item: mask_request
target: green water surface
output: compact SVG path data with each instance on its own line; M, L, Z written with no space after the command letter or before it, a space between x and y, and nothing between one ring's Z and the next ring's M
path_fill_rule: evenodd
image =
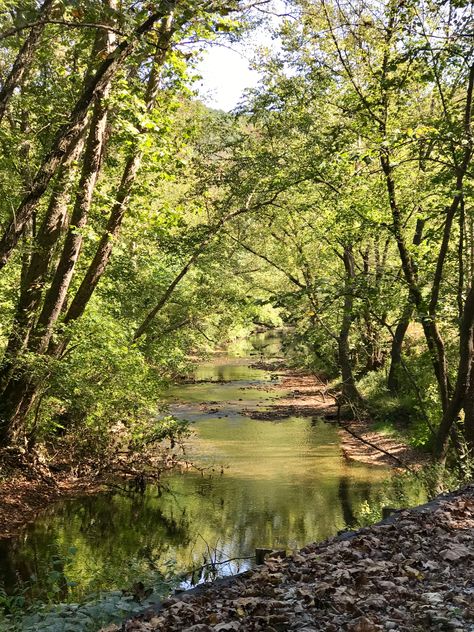
M321 540L357 523L371 508L387 501L406 503L400 496L400 484L391 483L391 471L347 462L342 456L336 427L320 420L292 417L277 421L260 421L241 414L242 409L264 407L282 392L264 389L276 381L274 373L250 367L253 357L219 356L213 361L199 366L195 379L212 381L177 385L168 393L174 414L192 421L195 434L187 447L193 460L201 467L215 466L219 473L212 475L193 470L167 477L167 492L149 486L144 495L117 490L62 502L49 507L17 538L0 541L0 581L9 592L24 583L32 594L54 601L78 600L91 592L124 589L141 577L147 583L164 573L175 575L209 562L233 560L217 567L222 574L233 573L251 566L251 557L256 547L296 548L313 541ZM403 490L402 496L412 493L411 504L424 500L413 491ZM194 579L202 579L206 572L200 571Z

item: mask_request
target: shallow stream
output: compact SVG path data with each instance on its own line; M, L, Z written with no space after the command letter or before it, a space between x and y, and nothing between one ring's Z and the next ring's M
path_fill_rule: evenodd
M19 582L32 583L34 593L54 601L76 600L89 593L127 588L140 578L149 583L162 572L174 575L210 562L232 561L216 565L222 575L249 568L256 547L293 549L315 540L321 540L367 517L373 507L386 503L405 503L407 491L391 480L391 471L347 462L342 456L336 426L315 419L292 417L277 421L254 420L242 414L242 409L264 407L270 399L282 395L282 390L264 390L275 378L272 372L250 367L257 358L276 354L273 341L256 337L244 352L216 356L212 361L199 366L195 373L196 383L176 385L169 394L172 413L193 422L195 435L189 442L189 455L200 467L216 466L216 475L194 471L167 477L168 491L164 492L150 486L144 494L115 491L64 501L49 507L17 538L0 541L0 581L10 593ZM195 574L194 580L202 580L210 566Z

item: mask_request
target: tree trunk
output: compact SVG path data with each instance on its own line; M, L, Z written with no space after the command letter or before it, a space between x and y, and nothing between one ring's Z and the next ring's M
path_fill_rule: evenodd
M80 249L82 238L80 232L86 221L102 158L107 118L106 98L110 87L109 81L103 85L95 103L84 155L82 171L71 221L72 226L66 238L58 265L50 288L46 295L36 327L30 334L28 345L28 351L41 354L45 351L52 333L52 329L62 308ZM9 379L2 393L0 412L0 444L14 440L22 427L39 390L38 378L20 366L10 370ZM64 206L55 202L48 210L43 227L42 236L52 246L52 241L62 226ZM110 33L99 32L94 49L95 57L110 50L111 40ZM45 270L44 263L38 258L36 267L31 269L31 275L38 276ZM40 300L34 289L29 296L29 300ZM51 247L47 254L51 258Z
M25 273L15 314L0 373L0 393L4 389L14 366L18 355L25 348L38 311L47 274L53 257L55 244L59 241L67 213L67 208L75 174L74 170L67 169L67 165L63 165L57 181L53 190L47 211L36 237L28 268ZM76 159L82 151L82 143L78 143L71 159Z
M464 435L466 443L468 447L470 457L474 458L474 371L472 365L471 367L470 380L468 389L464 399L463 407L464 411Z
M414 308L414 299L409 295L407 304L405 306L400 320L396 328L391 347L391 363L387 383L387 388L391 393L396 394L399 389L399 376L402 358L402 351L404 339L411 320L413 316ZM418 246L421 244L425 220L420 218L417 220L415 232L413 239L413 245ZM415 278L417 278L417 271L414 267Z
M34 334L33 350L42 353L47 349L53 328L62 310L82 246L82 229L86 226L96 184L101 166L106 135L106 130L108 115L107 99L110 89L110 83L106 83L103 87L95 103L85 150L81 175L76 195L75 203L71 219L71 225L67 234L58 265L50 287L46 295ZM112 42L110 34L98 33L94 57L109 52Z
M81 317L109 262L114 243L118 236L127 210L131 191L142 162L142 153L137 144L135 149L129 157L126 163L116 198L112 208L106 228L93 259L76 294L73 299L64 319L65 323L75 320ZM149 112L153 109L159 87L160 70L166 58L173 32L172 25L172 13L163 21L153 66L150 73L145 99L146 107ZM60 346L64 348L64 343Z
M9 101L16 88L21 86L30 67L36 50L44 30L45 26L44 21L48 18L51 11L54 0L45 0L38 12L38 17L41 22L31 28L16 58L11 70L4 83L0 92L0 124L3 119L7 109Z
M59 130L50 152L39 169L34 179L30 190L18 207L0 242L0 269L6 265L26 225L46 190L50 181L56 173L61 164L72 152L85 126L88 111L91 104L110 82L123 62L133 51L141 37L149 31L157 21L164 17L167 11L160 10L154 13L136 29L131 38L120 43L106 58L100 65L97 71L86 85L82 94L72 112L69 121ZM167 10L173 3L167 2Z
M392 394L396 394L399 390L400 386L400 370L402 358L402 351L404 339L413 314L413 306L409 301L404 309L402 316L396 327L392 342L390 354L391 362L387 382L387 388Z
M344 247L343 257L345 272L344 299L343 313L338 343L338 359L340 367L342 379L342 393L344 398L350 402L357 403L361 402L362 398L357 388L353 374L350 354L349 337L353 314L353 283L355 275L354 263L354 259L351 246Z
M25 419L34 402L37 387L28 376L27 373L16 375L16 379L10 379L0 398L0 447L8 446L14 443L23 429Z
M441 460L445 458L447 452L450 433L461 409L466 405L467 418L465 422L465 432L471 439L474 435L474 417L471 413L470 404L472 397L472 389L474 378L472 373L474 357L474 286L471 286L465 301L460 327L459 348L459 360L456 384L448 407L444 413L437 435L435 445L435 455Z
M436 322L433 317L425 315L429 307L425 305L422 293L417 281L416 269L412 258L409 252L403 233L401 213L396 200L395 187L389 153L385 148L380 154L381 167L384 174L392 217L393 232L397 243L403 272L408 286L411 297L418 313L422 315L421 320L434 371L438 384L443 411L447 410L449 399L449 389L446 359L443 341Z

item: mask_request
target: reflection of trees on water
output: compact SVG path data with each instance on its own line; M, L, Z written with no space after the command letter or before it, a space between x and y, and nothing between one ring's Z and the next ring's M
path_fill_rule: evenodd
M254 335L249 338L252 350L250 352L251 356L259 355L260 358L268 358L277 356L281 353L282 345L282 335L272 331Z
M217 560L253 555L256 547L292 548L329 537L346 526L355 524L360 507L365 503L371 506L380 501L382 475L369 469L349 466L340 457L335 429L322 422L314 425L301 419L265 424L235 417L227 424L201 423L200 438L232 465L224 476L209 478L193 472L167 477L168 492L148 488L145 493L109 493L62 502L27 529L23 537L0 543L0 581L11 587L20 579L26 581L33 574L46 577L52 556L66 561L68 548L73 545L78 549L70 563L56 566L61 577L79 578L83 592L89 587L106 590L124 588L138 570L156 570L172 559L176 565L176 573L201 565L213 549L218 549ZM231 371L231 378L246 376L245 370L224 364L213 367L219 379L226 379L226 371ZM249 398L251 390L239 391L239 382L219 387L221 395ZM188 387L186 398L189 402L202 401L204 390L210 386L199 384ZM263 336L256 348L262 348L270 341ZM400 495L401 484L394 490Z
M9 593L14 588L18 581L24 574L24 570L28 573L28 569L24 569L21 560L17 559L18 554L18 550L20 546L19 542L15 539L4 539L0 541L0 571L1 569L0 585L3 586Z
M55 596L62 601L66 600L68 593L68 585L65 573L65 561L61 553L55 537L48 533L38 540L34 539L30 542L27 536L5 540L0 540L0 584L8 594L20 593L36 597L47 594L54 582Z
M323 476L311 487L297 480L289 484L280 484L276 481L234 478L230 476L207 478L192 473L169 478L171 491L158 496L150 490L144 495L122 496L118 494L105 494L65 502L48 516L30 527L22 538L0 542L0 559L1 579L10 590L20 580L27 581L32 574L40 576L47 571L52 556L66 556L68 547L73 544L79 549L71 567L55 568L61 573L88 577L88 564L93 560L95 568L107 568L107 577L114 577L115 585L103 584L102 589L124 588L120 583L127 574L133 560L141 560L147 568L157 568L169 559L175 560L177 573L202 563L212 549L218 549L217 560L252 555L255 548L265 546L291 548L331 536L339 530L356 523L357 510L364 501L377 504L382 489L380 483L354 477L346 466L342 465L339 475ZM395 485L395 493L400 494L400 485Z
M352 504L350 494L350 482L347 476L340 477L338 493L341 505L344 522L345 526L350 527L355 523L355 517L352 508Z
M180 490L187 499L188 517L192 532L201 534L209 545L218 547L225 543L225 554L238 556L252 554L256 546L282 546L290 548L296 544L300 546L312 540L322 540L355 521L353 510L377 490L368 484L360 483L345 475L340 478L332 477L310 489L301 485L279 485L271 481L254 481L247 479L216 479L206 488L207 494L203 494L202 484L188 477L180 482ZM199 500L192 490L194 483L199 491ZM199 556L202 552L196 542L195 553Z
M4 584L8 592L12 592L20 584L29 583L32 576L37 577L37 593L47 589L51 571L59 572L57 584L61 589L58 597L65 598L67 590L66 581L60 581L65 574L87 574L88 567L107 569L107 575L117 577L117 586L102 586L98 588L126 588L120 584L120 577L129 570L131 560L142 560L147 566L152 561L165 557L170 548L189 545L190 539L189 526L185 510L164 513L156 496L136 494L127 497L106 493L97 496L68 501L57 507L53 518L46 516L28 528L23 536L10 540L0 541L0 582ZM64 563L68 561L68 550L72 544L77 550L77 554L69 560L71 564L65 570Z

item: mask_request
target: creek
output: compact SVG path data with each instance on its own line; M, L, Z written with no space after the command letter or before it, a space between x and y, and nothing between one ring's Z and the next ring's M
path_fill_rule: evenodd
M206 566L194 574L193 581L201 581L214 572L225 575L242 571L252 565L251 557L257 547L293 549L335 534L340 530L370 518L371 508L387 504L414 504L423 500L414 489L407 489L393 478L391 470L347 462L342 456L336 426L314 418L290 417L276 421L255 420L241 412L245 409L264 409L271 399L282 395L282 389L266 388L276 382L272 371L251 367L256 359L278 355L278 339L256 336L245 348L216 355L212 360L199 365L194 374L195 382L175 385L168 394L172 414L191 421L195 434L188 443L188 456L204 471L192 470L166 477L166 491L149 485L144 494L115 490L63 501L49 507L16 538L0 541L0 582L10 594L23 583L35 598L46 598L51 602L76 601L91 593L128 588L139 579L154 585L165 574L173 576L215 561L216 566Z

